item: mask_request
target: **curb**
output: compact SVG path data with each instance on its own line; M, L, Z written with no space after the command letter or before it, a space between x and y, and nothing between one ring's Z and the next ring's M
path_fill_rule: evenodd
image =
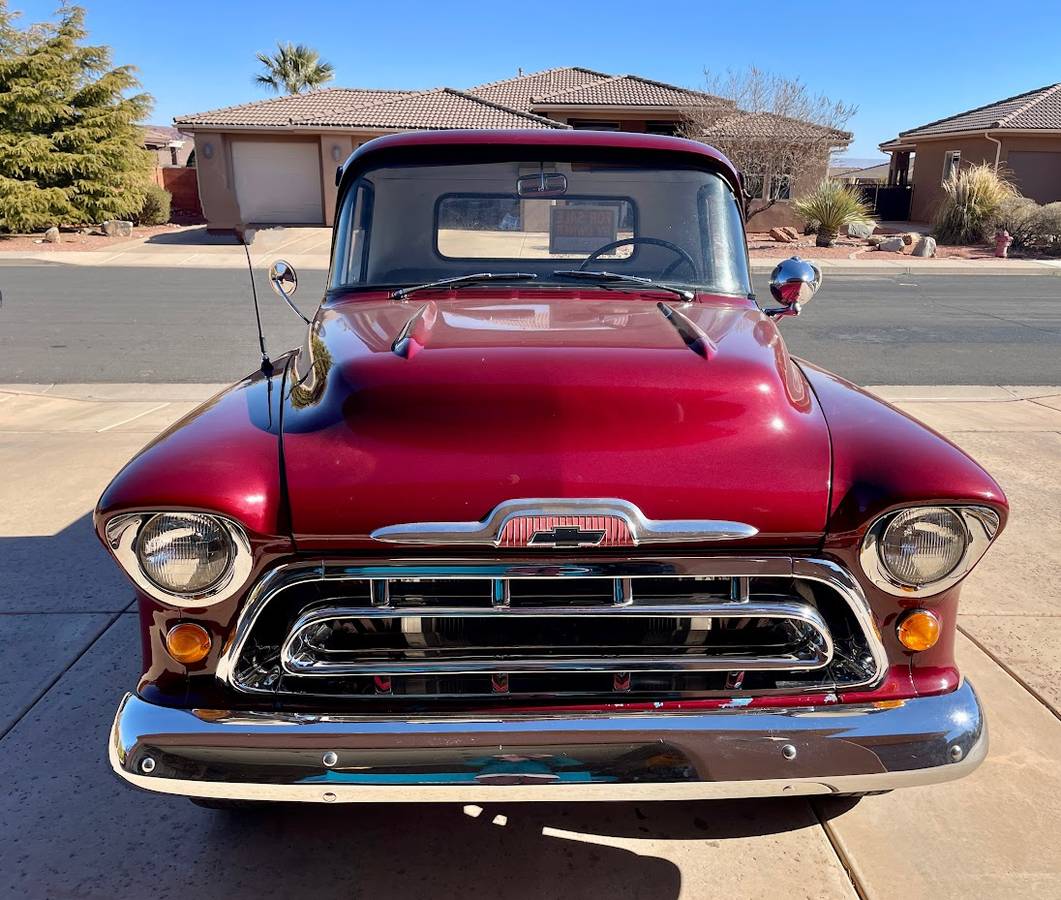
M67 252L0 251L0 265L67 265L81 267L189 268L210 269L244 269L247 263L242 253L203 252L190 247L187 253L154 253L132 252L125 253ZM833 259L811 260L827 275L862 276L918 276L923 275L974 276L1034 275L1061 276L1061 260L1040 261L1030 260L982 261L926 261L921 263L893 260L872 261ZM325 255L292 253L287 256L297 268L308 270L327 270L330 261ZM750 270L753 275L769 274L776 265L788 256L771 259L751 259Z

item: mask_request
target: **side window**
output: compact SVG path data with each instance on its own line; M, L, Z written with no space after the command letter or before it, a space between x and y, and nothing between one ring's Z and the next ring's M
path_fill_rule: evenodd
M704 258L705 280L713 289L722 293L748 295L751 291L746 240L740 210L735 196L720 177L712 177L698 191L701 239Z
M950 178L957 175L960 166L961 154L961 150L950 150L945 153L942 177L942 182L946 182Z
M344 201L336 228L332 277L330 282L332 287L362 282L363 261L366 253L370 223L372 191L371 187L365 180L358 184L353 195L348 194Z
M760 172L743 172L744 191L753 199L761 199L763 195L763 191L765 182L764 174Z
M774 201L787 200L791 198L791 178L789 174L785 173L771 174L769 192L769 199Z

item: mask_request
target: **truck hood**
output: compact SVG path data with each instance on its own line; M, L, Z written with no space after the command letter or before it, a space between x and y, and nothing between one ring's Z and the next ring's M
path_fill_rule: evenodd
M758 535L709 547L809 545L824 533L829 499L830 447L825 419L803 375L789 357L775 324L747 301L707 297L689 305L661 294L537 289L423 293L402 304L379 296L333 301L322 307L311 329L309 342L287 378L283 425L283 451L293 533L300 548L394 549L369 537L378 528L408 523L477 521L506 501L530 498L616 498L636 505L647 518L658 520L726 520L752 525Z

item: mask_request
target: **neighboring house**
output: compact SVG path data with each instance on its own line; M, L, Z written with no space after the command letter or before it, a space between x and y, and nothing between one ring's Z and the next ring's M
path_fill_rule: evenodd
M1061 200L1061 82L1005 99L902 132L894 139L880 145L881 150L891 154L888 185L913 184L910 218L916 221L931 221L943 196L942 181L961 166L988 163L1009 176L1024 195L1042 204ZM911 176L911 164L916 155L917 178Z
M171 126L159 125L145 125L143 129L143 146L154 153L156 158L155 165L160 167L175 166L187 166L194 149L194 137Z
M887 184L890 170L890 162L884 162L868 167L851 169L846 167L839 171L830 170L830 177L852 185L874 186ZM912 176L912 164L911 164L910 172Z
M337 196L333 173L357 146L375 137L400 131L450 129L579 128L677 134L690 108L719 107L719 121L733 128L743 115L730 100L632 75L613 76L583 68L567 66L477 86L466 91L446 87L421 91L330 88L178 117L174 122L182 132L193 133L203 213L212 229L233 229L249 224L331 225Z

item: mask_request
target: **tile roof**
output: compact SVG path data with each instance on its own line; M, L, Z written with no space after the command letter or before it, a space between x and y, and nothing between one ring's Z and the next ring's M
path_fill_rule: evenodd
M321 116L304 118L298 123L306 126L433 130L447 129L566 128L563 124L543 117L509 108L452 88L444 87L380 101L370 105L330 111Z
M531 111L533 98L538 98L609 78L607 74L579 67L565 67L546 70L477 86L469 89L469 92L484 99L527 112Z
M452 88L441 88L417 92L334 88L225 108L178 118L176 123L183 126L254 127L335 127L396 129L510 128L560 128L565 126L539 116L506 107Z
M537 94L532 98L533 106L602 106L606 105L627 106L665 106L669 107L698 106L706 104L733 107L734 102L701 92L647 79L634 75L619 75L608 77L548 94Z
M767 139L776 137L818 139L831 133L837 144L848 144L854 136L849 132L829 128L798 119L782 116L767 112L750 113L739 111L732 115L721 117L705 128L703 138L709 142L713 139L747 137Z
M1055 83L920 126L900 133L901 139L957 132L1014 129L1036 129L1061 130L1061 83Z
M145 146L166 146L171 142L192 140L192 135L182 132L171 126L150 124L142 126L143 142Z
M329 88L307 93L275 98L176 117L174 121L177 126L202 126L206 125L231 126L260 126L264 127L296 125L308 118L322 117L330 112L349 109L407 96L415 92L396 90Z

